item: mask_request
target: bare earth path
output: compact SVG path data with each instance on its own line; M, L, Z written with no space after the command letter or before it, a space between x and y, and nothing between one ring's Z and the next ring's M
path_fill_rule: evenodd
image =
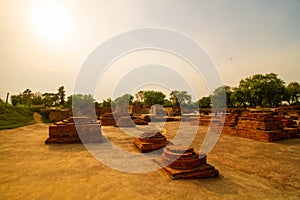
M37 124L38 123L42 123L42 117L41 116L38 112L34 112L34 113L33 117Z
M48 124L36 124L15 129L0 131L0 199L170 199L293 199L300 199L300 139L287 140L275 143L264 143L246 139L222 135L214 149L208 156L208 162L216 167L220 171L221 177L202 180L171 180L162 170L141 174L133 174L116 171L106 166L93 157L81 144L63 145L45 145L44 141L48 136ZM125 149L134 149L132 143L132 136L122 134L118 128L112 127L102 127L111 140ZM167 130L167 137L172 137L178 126L177 122L169 122L164 126ZM206 128L201 127L193 145L197 149L204 136Z

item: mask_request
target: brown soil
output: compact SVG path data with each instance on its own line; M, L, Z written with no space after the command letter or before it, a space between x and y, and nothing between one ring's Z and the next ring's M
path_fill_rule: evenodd
M40 114L36 112L34 112L33 117L37 124L38 123L42 123L42 118Z
M48 136L48 124L36 124L15 129L0 131L0 199L300 199L300 139L293 139L272 143L265 143L237 137L222 135L213 150L208 156L208 162L218 169L221 176L216 178L197 180L171 180L162 169L148 173L134 174L117 171L106 166L93 157L81 144L69 144L45 145L44 141ZM122 133L118 127L102 127L106 134L114 143L127 150L135 151L132 142L133 137ZM206 127L200 127L198 133L192 146L197 150L200 146L207 129ZM179 122L166 122L167 138L171 139L174 135Z

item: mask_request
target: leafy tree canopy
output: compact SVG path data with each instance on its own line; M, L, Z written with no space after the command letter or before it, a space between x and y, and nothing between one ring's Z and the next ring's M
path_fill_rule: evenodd
M166 95L163 93L159 91L147 90L149 91L144 91L144 104L152 106L153 105L158 104L163 105L164 103L164 102Z
M81 108L85 108L95 104L95 101L92 95L91 94L85 95L87 94L75 94L67 97L67 99L66 104L65 102L66 107L72 107Z
M202 108L211 108L211 97L209 96L205 97L202 97L202 98L198 100L199 107Z
M133 98L135 98L131 95L129 94L126 94L122 95L122 96L115 99L114 102L116 105L127 105L132 104Z
M184 105L189 104L191 104L191 95L189 95L187 91L181 91L175 90L170 93L170 99L174 106Z

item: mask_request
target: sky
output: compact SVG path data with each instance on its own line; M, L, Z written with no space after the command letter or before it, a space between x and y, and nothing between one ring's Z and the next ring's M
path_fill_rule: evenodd
M195 1L171 0L135 0L116 1L80 0L39 0L0 0L0 68L0 98L5 99L6 93L18 94L28 88L35 92L56 92L59 86L64 86L68 96L74 92L82 68L95 50L104 43L119 35L134 30L152 27L165 30L172 30L191 39L203 49L214 65L222 83L231 86L237 86L240 80L255 74L275 72L287 83L294 81L300 82L300 0L294 0L199 0ZM161 90L167 93L175 89L190 91L196 99L209 94L211 90L206 84L211 78L194 71L193 65L177 55L157 49L140 49L121 55L113 60L97 80L97 84L93 86L95 98L100 101L109 97L115 97L126 92L133 93L139 90L148 89ZM137 77L148 82L131 82ZM160 77L161 73L163 78L159 79L151 79L151 77ZM96 58L102 59L104 54ZM168 83L162 82L166 79Z

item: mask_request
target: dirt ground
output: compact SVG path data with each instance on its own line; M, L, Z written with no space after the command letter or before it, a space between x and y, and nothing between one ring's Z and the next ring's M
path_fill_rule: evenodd
M87 151L82 144L65 144L45 145L44 141L48 136L48 124L40 123L15 129L0 131L0 199L132 199L246 199L300 199L300 139L293 139L272 143L265 143L237 137L222 135L214 148L208 155L208 162L219 170L221 177L208 179L192 180L171 180L162 169L147 173L125 173L111 168L101 163ZM108 138L116 144L125 149L136 151L132 143L133 136L122 133L118 127L102 127ZM165 126L167 138L171 139L176 132L179 122L167 122ZM197 135L192 145L197 150L202 142L207 129L206 127L200 127Z

